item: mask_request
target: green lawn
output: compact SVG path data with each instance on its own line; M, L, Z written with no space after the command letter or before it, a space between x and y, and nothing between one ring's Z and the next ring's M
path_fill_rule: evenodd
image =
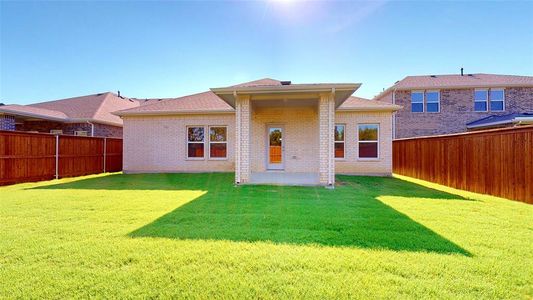
M337 176L338 186L333 190L317 187L233 186L233 174L179 174L133 175L113 174L0 187L0 298L130 297L251 298L509 298L533 298L533 206L492 197L445 189L441 191L396 178Z

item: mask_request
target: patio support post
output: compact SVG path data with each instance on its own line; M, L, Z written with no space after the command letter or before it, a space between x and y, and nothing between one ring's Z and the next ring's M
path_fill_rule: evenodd
M250 176L250 136L251 126L250 122L251 118L251 110L250 95L234 95L236 99L236 164L235 168L236 178L235 180L237 184L245 183L249 182Z
M319 104L319 146L319 179L320 183L329 186L334 186L335 180L334 173L335 175L334 152L334 135L333 135L335 119L335 109L334 96L333 91L330 93L325 93L320 95Z

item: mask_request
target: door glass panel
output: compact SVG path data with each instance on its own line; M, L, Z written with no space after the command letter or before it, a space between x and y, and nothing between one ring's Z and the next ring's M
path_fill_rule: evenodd
M270 128L269 131L269 163L273 164L282 162L282 132L281 128Z

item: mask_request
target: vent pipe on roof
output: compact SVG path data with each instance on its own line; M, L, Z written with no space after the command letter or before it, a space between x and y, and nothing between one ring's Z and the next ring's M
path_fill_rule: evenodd
M117 93L118 97L122 96L120 94L120 90L118 90Z
M461 76L465 75L464 74L463 71L465 70L461 67L460 72L461 70Z

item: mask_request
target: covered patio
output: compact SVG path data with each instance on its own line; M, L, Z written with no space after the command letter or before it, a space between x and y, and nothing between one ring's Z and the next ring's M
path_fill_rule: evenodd
M281 85L232 87L210 89L236 110L235 183L241 184L321 185L333 186L335 182L334 139L333 134L335 123L335 111L361 84L293 84L283 81Z

